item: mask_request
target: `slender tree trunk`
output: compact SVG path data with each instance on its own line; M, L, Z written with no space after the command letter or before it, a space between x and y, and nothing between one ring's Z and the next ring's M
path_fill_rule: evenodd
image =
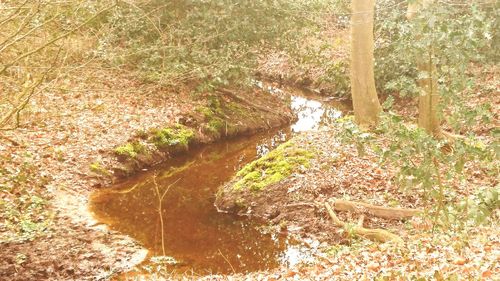
M351 83L351 91L356 122L360 125L369 127L377 124L378 120L378 115L382 109L376 92L374 74L374 45L373 30L374 12L375 0L352 0L351 35L351 71L350 75Z
M440 126L440 119L438 109L440 98L438 88L436 73L436 66L433 61L434 55L432 43L429 47L426 54L420 57L419 61L417 61L417 66L420 73L426 73L423 77L418 80L418 85L420 89L419 102L419 109L418 126L426 130L430 135L439 136L442 134ZM413 19L420 9L428 7L434 0L422 0L420 1L414 2L408 5L407 18L409 19Z
M427 56L422 58L422 61L418 63L418 68L420 72L427 73L427 77L419 79L418 84L420 89L419 102L419 107L418 126L426 130L430 134L437 136L441 136L440 119L438 112L438 107L440 99L436 76L436 67L433 61L433 53L431 47Z

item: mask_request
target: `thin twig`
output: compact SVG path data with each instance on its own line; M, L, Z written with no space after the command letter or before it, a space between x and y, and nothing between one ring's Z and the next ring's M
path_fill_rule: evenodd
M224 256L220 250L219 248L218 251L219 253L230 266L234 274L236 273L235 269L234 268L228 259Z
M358 220L357 226L358 225L359 227L363 227L365 216L363 215L361 215Z
M158 184L156 180L157 174L154 174L153 179L153 181L155 189L158 199L158 214L159 212L161 230L162 250L163 256L166 256L165 245L164 228L164 224L162 212L162 202L170 187L177 183L181 178L178 179L174 182L169 185L163 193L164 194L160 195L159 188Z

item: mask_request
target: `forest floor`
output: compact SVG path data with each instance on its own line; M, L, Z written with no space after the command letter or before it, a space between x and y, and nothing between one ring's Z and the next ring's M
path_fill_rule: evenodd
M247 190L226 194L217 206L224 210L239 209L239 214L263 217L274 227L286 232L309 245L317 258L314 263L307 262L295 268L281 268L269 275L268 273L245 276L245 280L263 280L289 278L295 280L371 280L384 277L388 280L419 278L448 278L493 280L500 276L500 232L498 223L483 227L476 227L445 231L433 230L433 219L418 216L403 220L378 218L361 209L357 212L337 212L338 218L354 227L362 214L364 216L363 227L371 229L383 229L399 236L405 241L404 245L371 241L344 228L334 225L323 204L328 201L333 207L335 199L347 200L394 208L428 209L433 202L422 201L422 195L417 192L404 192L394 183L397 167L379 164L379 156L368 149L363 156L359 156L356 144L348 145L331 136L339 133L337 128L326 128L320 131L304 133L292 139L295 147L316 153L308 168L295 173L278 183L265 187L265 192ZM474 188L483 186L494 187L498 185L498 178L487 176L472 165L466 170L470 183L469 190L459 190L458 194L471 194ZM234 189L234 180L226 185L225 191Z
M445 230L438 228L431 216L415 216L409 219L386 219L375 216L362 208L356 211L336 212L339 219L348 224L348 228L338 227L333 223L324 205L328 201L333 207L335 199L348 200L352 202L361 202L384 207L429 210L436 202L431 199L425 200L418 190L403 190L395 181L399 167L389 161L385 163L380 163L380 156L367 145L361 155L356 144L341 141L342 126L338 124L317 131L301 133L293 138L293 148L313 152L314 156L307 167L301 167L285 179L265 187L265 192L236 187L243 176L237 176L223 187L216 201L217 207L227 211L264 218L274 227L291 235L311 246L318 257L314 263L307 262L295 268L280 268L274 271L241 276L245 280L374 280L405 280L419 278L442 280L498 280L500 276L500 229L498 223L500 214L498 204L494 208L490 225L456 227ZM494 91L478 91L468 95L467 108L472 109L482 104L490 104L491 122L480 122L472 131L485 143L495 142L488 134L499 127L500 121L500 98L498 94L498 67L486 68L479 67L472 74L480 78L480 86ZM489 173L473 161L466 165L462 173L466 181L465 185L451 180L446 184L453 186L454 200L469 197L485 188L498 190L498 175ZM351 232L363 215L362 226L371 229L384 229L401 237L405 244L373 242ZM394 111L407 117L410 122L416 118L416 104L410 100L401 100L395 103ZM382 146L387 148L392 140L379 138Z
M31 101L29 113L19 129L0 133L0 184L23 186L14 193L1 195L7 210L5 221L0 227L0 280L84 280L107 279L115 273L126 271L142 261L147 252L130 238L108 229L94 220L87 209L88 196L93 189L105 186L118 179L96 173L96 163L107 173L119 162L113 152L116 147L131 141L138 132L183 122L195 129L200 142L216 141L215 137L203 132L204 115L197 109L209 106L205 98L196 97L181 89L171 93L161 87L140 83L125 74L97 67L90 73L74 76L61 82L59 91L42 93ZM458 232L432 232L432 222L418 217L407 221L385 220L367 216L364 221L364 227L386 229L402 237L406 245L383 244L349 236L345 230L334 226L321 204L333 198L367 202L378 205L412 208L425 208L429 202L424 202L415 194L402 193L393 182L397 167L379 167L376 154L368 150L361 158L355 146L342 143L331 136L338 133L338 128L330 127L319 131L300 134L293 140L296 145L315 154L310 167L269 187L270 191L262 196L248 196L252 213L264 217L273 214L270 221L276 225L285 222L287 231L317 249L315 263L305 263L293 268L282 267L269 271L230 276L208 276L204 279L255 280L328 280L335 279L370 280L375 277L386 277L390 280L415 276L439 279L457 276L461 279L494 279L500 276L500 232L497 224L465 229ZM266 121L276 126L291 118L287 110L275 110L283 101L253 93L237 92L244 100L233 100L229 97L219 98L230 100L246 110L262 116L263 122L250 123L240 132L250 133L270 126ZM481 135L499 126L500 96L477 93L468 99L471 108L478 104L491 103L494 119L491 124L481 124L474 132ZM480 186L497 187L499 178L486 176L472 166L466 170L472 187ZM403 102L395 105L397 110L410 116L415 114L414 108ZM498 82L498 70L485 72L485 80ZM354 222L360 218L347 213L339 213L340 220ZM291 76L296 84L303 84L305 79L300 72ZM230 120L235 123L252 122L253 118L244 115L240 120ZM269 76L282 76L279 70ZM279 211L275 206L286 206ZM332 85L322 85L326 90Z

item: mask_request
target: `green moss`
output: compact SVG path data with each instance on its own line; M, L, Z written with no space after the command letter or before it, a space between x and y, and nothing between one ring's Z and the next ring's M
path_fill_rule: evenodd
M219 98L216 96L209 96L207 99L207 106L203 106L196 108L196 111L202 114L206 123L204 127L205 132L213 136L220 136L226 126L225 118L227 118L225 113L229 108L223 108Z
M224 122L221 118L215 117L210 120L206 126L206 129L211 133L214 135L216 135L220 134L220 133L224 127Z
M234 188L237 189L248 188L252 190L260 190L271 184L278 182L287 177L294 172L301 166L309 167L309 160L314 157L313 153L294 147L293 142L289 141L281 145L277 148L266 155L248 164L235 175L240 179L235 183Z
M180 124L176 124L175 126L155 131L152 139L153 143L159 148L179 147L187 149L190 142L194 136L194 132L190 129Z
M219 99L217 96L209 96L208 99L208 106L211 110L213 112L217 115L223 115L223 112L220 100Z
M143 153L145 150L144 146L139 142L131 142L133 143L128 143L124 145L118 147L114 150L117 155L121 156L125 156L131 158L135 158L139 153Z
M245 109L241 106L238 104L234 102L231 102L227 104L227 109L233 113L237 114L238 115L243 116L247 115L247 113Z
M90 168L91 171L97 174L102 175L108 176L110 175L109 171L108 171L103 167L102 166L99 162L95 161L96 162L91 163L89 168Z
M203 114L203 115L207 121L215 117L221 116L225 114L222 108L221 103L218 97L214 96L209 96L207 99L207 106L201 106L195 109L197 111Z
M148 138L148 136L149 136L147 131L143 129L138 129L140 130L137 130L135 134L138 138L143 139L144 139L144 140Z
M205 120L209 120L210 119L214 116L214 112L209 108L207 107L203 107L203 106L201 107L197 107L195 110L200 113L204 116Z
M245 199L241 198L237 198L239 199L236 199L235 204L238 208L243 209L247 207L247 205Z

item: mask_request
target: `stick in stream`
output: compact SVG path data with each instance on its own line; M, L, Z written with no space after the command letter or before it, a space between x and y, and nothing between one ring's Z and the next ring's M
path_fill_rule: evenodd
M169 190L171 186L172 186L178 182L181 178L178 179L174 182L169 185L163 193L164 194L160 195L159 188L159 187L156 180L157 175L155 174L154 173L153 180L153 181L158 199L158 211L160 219L161 230L162 250L163 256L166 256L165 246L164 233L164 223L162 213L162 202L165 196Z
M233 266L228 259L224 256L220 250L219 248L218 251L219 253L230 266L234 274L236 274L236 272Z

